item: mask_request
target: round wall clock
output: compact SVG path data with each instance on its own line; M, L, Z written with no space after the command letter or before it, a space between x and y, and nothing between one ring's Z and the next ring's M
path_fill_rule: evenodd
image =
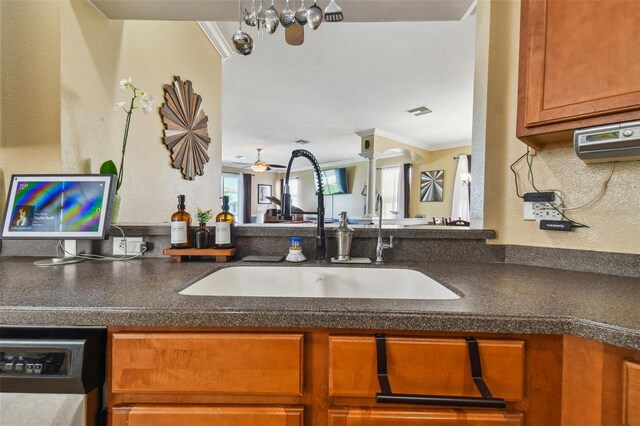
M210 142L207 128L208 118L202 108L202 97L194 92L191 81L182 81L179 76L175 76L173 83L164 85L164 94L165 102L162 106L160 113L165 127L163 141L170 152L173 168L180 169L184 178L188 180L194 180L196 176L202 176L204 172L204 165L210 160L207 152Z

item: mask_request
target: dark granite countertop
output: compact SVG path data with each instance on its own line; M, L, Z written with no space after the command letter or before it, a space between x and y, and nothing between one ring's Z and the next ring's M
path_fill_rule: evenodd
M238 262L220 265L202 262L171 263L166 259L146 259L123 262L104 262L90 261L62 267L40 268L32 265L33 258L4 257L0 261L0 322L5 325L105 325L158 326L220 326L377 329L548 334L571 334L640 351L640 279L624 277L500 263L406 263L383 266L418 269L463 296L460 300L425 301L412 300L182 296L178 292L200 278L221 267L234 267ZM313 261L299 267L318 266Z

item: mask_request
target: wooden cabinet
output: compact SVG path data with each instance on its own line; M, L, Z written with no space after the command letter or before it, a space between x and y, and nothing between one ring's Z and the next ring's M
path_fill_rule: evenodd
M329 426L446 425L521 425L523 420L523 414L514 410L478 409L461 406L449 409L439 409L432 406L417 405L410 409L398 408L400 404L376 404L375 395L381 391L378 379L377 351L375 336L330 336L329 341L329 396L338 399L350 398L350 407L332 407L329 411ZM462 338L385 337L387 373L393 393L406 394L440 396L481 397L472 377L470 357L467 341ZM521 401L524 397L524 370L525 350L523 340L514 340L477 339L483 378L494 397L512 401Z
M110 423L114 426L210 425L229 426L259 425L264 426L303 426L304 409L301 403L303 380L303 333L164 331L149 331L127 331L110 333L109 379Z
M242 407L183 405L179 406L163 405L145 405L139 406L118 407L113 410L113 426L176 426L180 425L199 426L245 426L249 425L272 426L303 426L303 409L292 407Z
M623 403L623 424L627 426L640 426L640 362L637 362L627 359L623 361L623 393L622 397Z
M640 119L640 26L638 22L640 15L640 2L636 0L605 1L599 0L574 1L570 0L521 0L520 54L517 131L517 137L536 148L557 144L565 144L572 141L573 129L615 122Z
M640 425L640 352L629 350L595 341L572 336L563 336L562 395L562 426L601 425Z
M343 408L343 409L329 409L329 426L417 426L430 425L453 426L518 426L523 424L523 414L516 412L489 412L481 410L439 409L395 409Z
M115 333L111 340L112 351L111 366L111 392L128 394L152 392L245 394L302 395L302 374L303 338L302 334L250 333L224 333L170 332L137 333Z
M387 339L387 362L389 378L393 391L397 393L461 396L481 396L472 379L469 355L465 338L415 338L391 337ZM371 336L332 336L329 340L329 396L374 397L380 390L377 374L375 338ZM512 401L523 400L524 354L524 342L519 340L495 340L483 339L478 341L483 378L494 396Z
M115 328L109 329L108 386L108 417L111 426L216 425L316 426L473 425L583 426L589 424L640 425L640 353L590 340L569 336L476 334L483 378L494 397L506 399L506 409L432 406L376 402L375 394L381 391L377 376L377 350L375 334L383 331L312 329L279 330L272 329L175 328ZM386 332L385 342L388 377L393 393L471 397L478 397L479 393L471 378L470 354L466 336L459 333L438 333L423 331Z

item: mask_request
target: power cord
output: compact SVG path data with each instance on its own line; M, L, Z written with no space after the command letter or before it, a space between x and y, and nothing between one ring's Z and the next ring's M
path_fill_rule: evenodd
M514 168L524 157L528 155L528 150L526 153L521 156L510 165L510 168L514 176L516 194L521 199L525 197L519 193L518 180L518 175Z
M527 147L527 151L513 163L510 167L515 176L516 184L516 195L521 198L524 198L519 193L517 181L518 177L516 172L514 166L524 158L526 158L526 160L528 171L528 179L532 187L536 192L540 193L540 192L535 185L534 173L532 167L533 161L533 157L530 153L530 149L531 148ZM567 221L571 222L572 227L579 228L589 228L589 226L573 220L569 218L553 204L547 203L555 210Z
M579 206L570 208L564 207L563 209L564 211L571 210L577 210L585 207L593 203L598 200L603 196L607 189L609 183L614 173L616 167L617 161L612 162L612 167L610 172L608 176L603 183L600 190L596 195L596 196L589 201Z
M67 251L64 247L63 240L59 240L56 248L56 252L59 258L60 256L60 250L67 255L89 260L108 261L124 261L134 259L140 257L147 250L145 245L140 252L133 255L128 255L127 252L126 236L125 235L123 229L115 225L110 226L119 230L125 243L124 248L124 254L121 256L108 256L92 254L85 254L71 253Z

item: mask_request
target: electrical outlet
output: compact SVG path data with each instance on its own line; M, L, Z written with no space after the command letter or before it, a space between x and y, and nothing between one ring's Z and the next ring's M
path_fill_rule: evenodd
M552 208L544 208L540 209L534 209L534 213L535 219L538 223L542 220L547 220L558 221L563 219L563 218L559 211Z
M533 206L534 202L524 202L524 212L523 217L524 215L524 220L535 220L535 218Z
M561 218L557 220L561 220L562 216L550 205L552 205L562 210L560 206L562 202L562 192L559 190L542 190L539 192L554 192L555 196L553 201L545 202L541 201L531 202L524 202L523 219L526 220L535 220L539 222L541 219L536 214L536 210L550 210L554 212ZM555 220L557 219L548 219L551 220Z
M143 251L142 247L144 246L143 237L128 237L124 238L120 237L113 237L113 255L133 255L141 253ZM125 240L127 245L125 246ZM126 253L124 252L126 247Z

